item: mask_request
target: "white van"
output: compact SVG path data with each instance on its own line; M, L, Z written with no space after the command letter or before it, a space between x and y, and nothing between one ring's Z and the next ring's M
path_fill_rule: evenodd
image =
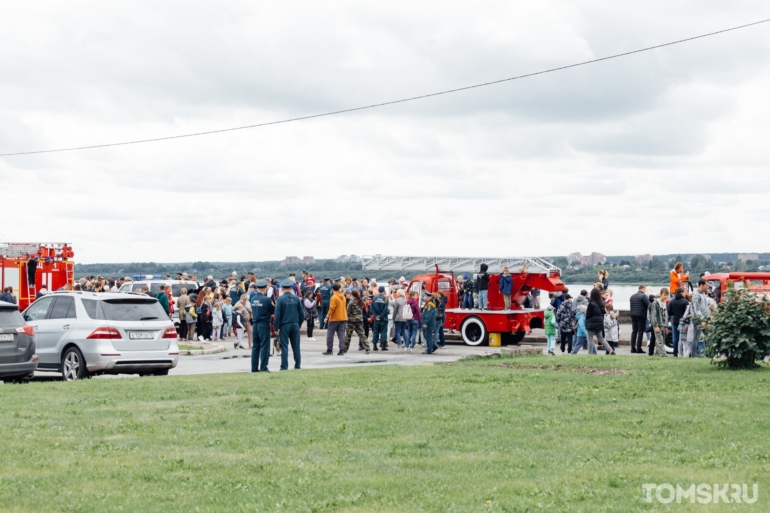
M172 297L175 303L178 301L182 289L186 289L188 294L197 293L202 287L199 283L187 280L183 281L177 280L155 279L143 279L125 283L119 290L120 293L130 293L134 292L141 293L145 286L149 286L150 290L150 296L154 297L168 285L172 286ZM178 312L176 308L172 317L175 323L178 324Z

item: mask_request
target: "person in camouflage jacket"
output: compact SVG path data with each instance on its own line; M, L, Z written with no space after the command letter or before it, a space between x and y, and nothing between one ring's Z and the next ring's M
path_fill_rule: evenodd
M571 353L574 334L576 315L576 307L572 300L571 296L567 294L556 313L556 320L559 325L560 345L561 352L564 353L566 344L568 353Z
M654 344L653 353L656 356L667 357L665 342L669 326L669 319L666 302L669 296L669 290L663 287L660 297L651 303L650 307L649 316L650 323L652 327L655 341L650 344Z
M352 297L347 301L347 315L348 319L346 329L346 335L345 339L346 353L349 348L354 333L359 337L359 350L365 350L366 354L370 354L370 348L368 340L363 328L363 312L364 304L361 298L359 291L354 289L350 293Z

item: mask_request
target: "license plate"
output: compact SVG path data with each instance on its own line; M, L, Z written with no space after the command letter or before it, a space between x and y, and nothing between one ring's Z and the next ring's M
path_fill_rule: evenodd
M139 340L143 340L154 339L154 334L149 332L133 332L129 333L129 339Z
M14 339L14 335L12 334L0 334L0 341L13 341Z

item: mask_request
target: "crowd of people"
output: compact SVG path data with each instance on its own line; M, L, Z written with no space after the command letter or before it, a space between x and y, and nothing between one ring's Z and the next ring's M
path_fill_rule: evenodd
M690 278L681 262L677 262L670 274L669 287L661 288L658 294L648 294L648 287L640 285L637 292L630 297L631 337L631 354L643 354L642 342L646 336L648 343L648 356L667 356L666 345L667 340L673 347L673 357L705 357L705 343L702 339L707 320L717 308L719 291L710 291L705 272L698 281L697 288L690 294L680 285ZM620 333L619 313L614 309L607 271L601 270L591 292L583 289L574 300L567 288L553 295L545 313L546 333L549 354L555 354L555 344L558 336L561 351L575 354L585 346L590 354L597 354L594 338L604 347L606 354L614 354L617 347Z
M191 287L181 289L180 296L174 300L170 284L154 296L170 317L177 311L179 318L179 338L183 340L214 341L234 337L233 346L237 349L252 349L252 370L258 372L266 369L266 365L259 365L271 354L281 355L283 360L289 344L294 345L282 324L288 319L298 330L304 323L309 341L313 339L314 328L326 329L327 350L323 354L332 356L335 335L338 340L338 356L348 352L353 335L358 337L360 351L388 351L392 343L397 350L414 351L417 344L424 345L423 354L431 354L446 345L443 327L447 298L442 292L430 293L424 289L408 292L405 277L379 285L375 280L341 277L337 279L325 278L317 283L312 273L303 273L299 279L293 274L281 282L271 278L260 280L253 274L231 277L217 281L210 275L200 286L195 277L180 273L176 279L183 284L189 283ZM298 315L280 319L276 312L284 296L297 297L300 308ZM120 279L113 285L119 289L127 279ZM292 348L296 358L300 348L297 341L296 348ZM150 295L148 286L143 293Z
M297 326L296 352L299 352L298 331L303 323L310 341L315 328L326 329L326 355L333 355L334 336L338 339L338 356L348 352L354 334L359 339L359 351L388 351L393 343L398 350L413 351L418 344L424 346L423 354L431 354L446 345L443 326L448 297L441 292L431 293L422 288L407 291L408 283L404 277L381 284L374 280L345 277L316 280L312 273L304 272L299 280L294 274L280 283L270 277L260 280L252 273L238 277L236 273L217 281L210 275L200 284L196 276L178 272L176 279L183 287L178 298L173 298L170 284L154 295L146 284L142 292L157 298L169 318L178 312L180 340L215 341L234 337L233 346L238 349L252 349L253 354L279 354L283 359L293 336L287 338L281 335L281 321L276 321L275 311L282 296L289 294L297 299L296 313L282 318ZM670 286L650 295L644 285L630 298L631 336L631 353L644 353L642 342L646 335L649 355L666 356L665 340L673 344L673 356L704 356L705 346L702 337L706 319L715 310L719 298L713 298L705 279L701 278L691 296L679 285L690 277L680 261L670 273ZM591 291L583 290L574 299L567 288L552 294L544 315L548 354L555 355L557 342L562 353L576 354L583 348L594 355L601 345L607 354L615 354L620 337L620 318L615 309L607 271L601 269ZM471 279L467 274L456 278L459 308L488 309L487 295L490 281L486 264L482 264L480 272ZM130 278L107 278L88 276L62 288L95 292L117 292ZM505 267L498 281L506 309L510 309L512 277ZM532 290L524 301L524 307L539 308L540 290ZM12 288L0 294L0 299L14 300ZM260 371L259 355L253 359L254 371ZM48 291L41 287L38 297ZM258 333L254 323L262 324Z

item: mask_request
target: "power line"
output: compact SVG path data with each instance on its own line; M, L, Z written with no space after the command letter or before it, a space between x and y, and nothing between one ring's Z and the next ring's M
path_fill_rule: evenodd
M653 46L586 61L493 81L427 94L407 98L334 111L243 126L193 133L162 137L76 147L0 154L1 157L62 152L130 145L184 138L262 127L347 113L402 103L443 95L479 88L577 67L604 61L661 48L708 37L749 27L770 22L770 18L755 22L687 38Z

